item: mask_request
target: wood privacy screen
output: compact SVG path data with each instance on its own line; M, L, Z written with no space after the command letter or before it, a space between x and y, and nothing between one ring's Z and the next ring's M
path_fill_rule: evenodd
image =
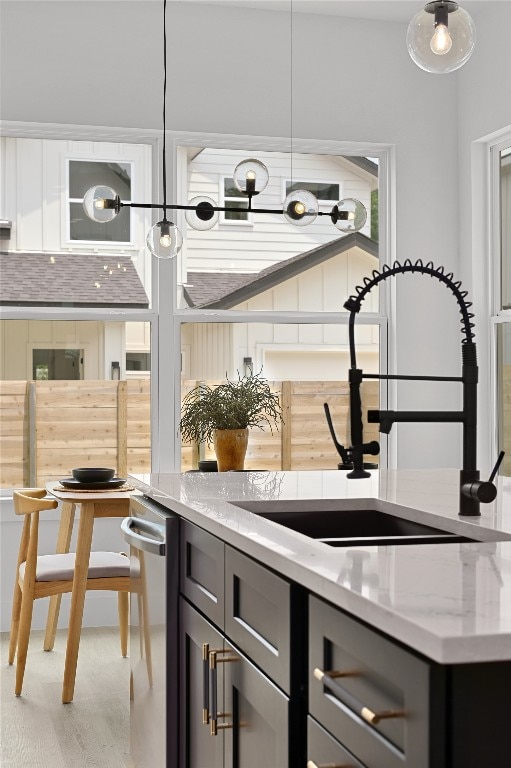
M251 430L245 464L245 469L262 470L291 470L336 469L340 459L331 440L324 412L323 404L328 401L338 440L348 446L349 420L349 386L347 382L307 381L303 382L283 381L270 383L272 390L280 392L284 421L278 431L273 428L273 435L267 426L263 432L256 428ZM370 408L378 408L379 401L377 381L369 381L362 384L362 404L364 413ZM194 465L193 457L197 455L196 449L189 444L182 447L182 471L189 469ZM378 425L368 424L364 417L364 437L365 441L378 440ZM184 381L182 391L183 395L198 382ZM213 448L206 448L204 458L214 458ZM376 462L379 457L371 457Z
M49 480L70 476L72 468L80 466L104 466L115 467L118 475L124 477L127 472L149 472L151 463L150 444L150 382L145 380L121 381L87 381L74 381L0 382L0 417L1 421L0 470L2 487L17 487L40 486Z
M0 466L1 486L5 488L39 486L50 480L69 476L72 468L80 466L115 466L118 475L149 472L151 463L150 440L150 382L146 380L116 381L87 381L0 381ZM348 444L347 433L349 405L347 382L270 382L273 390L280 392L285 422L278 431L251 429L246 464L246 469L279 470L335 469L339 460L330 438L322 404L328 401L339 441ZM378 406L378 382L365 382L362 387L363 409ZM182 472L195 465L198 453L197 448L188 444L182 448ZM365 424L365 440L378 439L377 426ZM182 395L196 385L196 381L184 381L182 387ZM205 457L214 457L212 449L206 448Z

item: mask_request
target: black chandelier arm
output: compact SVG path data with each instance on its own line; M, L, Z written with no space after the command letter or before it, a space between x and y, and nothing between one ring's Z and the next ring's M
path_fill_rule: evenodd
M171 210L197 210L199 206L195 205L190 205L151 203L129 203L120 201L119 206L121 208L125 207L134 208L156 209ZM283 215L286 212L282 209L256 208L250 207L245 210L252 213L275 214ZM238 212L243 209L226 206L224 207L210 205L207 210L218 212ZM327 216L331 217L331 212L317 211L316 216ZM303 213L304 217L313 214Z
M164 209L164 204L155 203L125 203L121 202L120 207L142 208L149 209ZM167 204L165 207L168 210L192 210L196 211L200 206L194 205ZM285 212L281 209L274 209L252 208L247 211L255 213L282 214ZM241 208L214 206L211 205L208 210L217 212L240 212Z
M356 368L356 358L354 334L355 316L360 310L362 303L372 288L388 278L399 274L412 273L418 273L431 276L437 279L448 287L456 298L461 316L463 340L461 344L471 344L474 340L473 325L472 320L474 316L470 309L472 302L466 301L467 291L461 289L461 281L454 281L452 272L446 274L443 266L435 267L432 261L425 265L420 258L414 264L408 259L402 264L396 260L391 267L384 265L381 272L373 269L372 278L365 277L363 286L356 286L356 295L351 295L345 303L344 308L350 311L349 328L350 359L351 367Z

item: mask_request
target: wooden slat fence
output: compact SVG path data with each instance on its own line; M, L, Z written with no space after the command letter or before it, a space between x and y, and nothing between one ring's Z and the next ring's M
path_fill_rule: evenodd
M331 439L325 417L323 404L328 401L338 439L343 445L348 445L349 386L347 382L323 382L313 381L299 382L269 382L273 390L280 392L284 421L278 431L274 429L273 434L267 430L251 429L245 467L252 470L307 469L335 469L340 460ZM363 382L361 389L363 410L379 406L378 381ZM196 466L197 449L189 444L184 444L182 452L182 472ZM378 440L378 425L368 424L364 418L364 437L365 441ZM196 382L186 381L183 385L183 394L195 386ZM210 446L205 452L204 458L216 458Z
M12 487L29 485L29 420L28 383L24 381L1 381L0 386L0 475L2 487Z
M1 487L41 486L49 480L70 475L72 467L80 466L115 466L118 476L126 476L127 472L150 472L150 382L145 380L121 381L73 381L1 382L0 387L0 412L1 424L0 467Z
M49 480L68 476L74 466L114 466L119 476L150 471L150 382L146 380L116 381L87 381L0 382L0 469L1 487L41 486ZM339 441L348 445L347 433L349 405L347 382L270 382L273 390L279 392L285 421L279 429L251 430L245 468L254 470L305 469L335 469L339 460L329 434L322 404L328 401ZM363 409L378 406L378 382L365 382L362 386ZM182 472L196 466L198 447L184 444L182 448ZM377 425L365 425L365 440L378 439ZM182 383L182 396L195 385L195 380ZM211 447L202 447L204 458L215 458Z

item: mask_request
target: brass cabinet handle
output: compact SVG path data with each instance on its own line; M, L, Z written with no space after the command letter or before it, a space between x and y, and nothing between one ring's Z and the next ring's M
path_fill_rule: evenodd
M354 711L357 711L364 720L372 725L377 725L381 720L394 718L405 717L407 713L403 710L387 710L376 712L365 706L360 704L350 693L342 688L335 680L336 677L352 677L361 674L355 671L345 672L327 672L315 667L313 674L315 678L321 682L343 701L348 704Z
M356 670L352 670L340 671L338 670L324 671L316 667L313 672L314 677L320 681L321 681L326 677L331 679L351 677L355 677L360 676L360 672Z
M218 735L218 730L235 727L233 723L226 723L218 725L217 719L225 717L230 717L232 713L217 713L217 665L220 663L226 663L235 662L240 660L239 656L235 655L226 656L220 659L224 654L232 654L232 650L224 649L215 650L209 651L209 687L211 695L210 708L210 734L214 736Z
M312 760L307 761L307 768L355 768L351 765L346 764L330 763L326 763L318 764Z
M205 725L209 724L209 643L203 643L202 648L203 674L203 698L202 723Z
M404 717L406 712L403 710L390 710L378 712L373 712L370 708L363 706L360 712L361 716L368 722L374 725L378 724L381 720L388 719Z

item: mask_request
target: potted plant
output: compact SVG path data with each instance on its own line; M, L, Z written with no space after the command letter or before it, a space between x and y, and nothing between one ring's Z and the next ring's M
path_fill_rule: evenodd
M262 429L268 424L271 431L274 424L278 430L278 424L283 418L278 394L271 391L269 384L259 373L241 377L238 373L238 381L229 380L215 387L200 383L183 397L180 426L183 440L198 443L204 442L214 445L219 471L238 470L243 469L248 440L248 427L256 427Z

